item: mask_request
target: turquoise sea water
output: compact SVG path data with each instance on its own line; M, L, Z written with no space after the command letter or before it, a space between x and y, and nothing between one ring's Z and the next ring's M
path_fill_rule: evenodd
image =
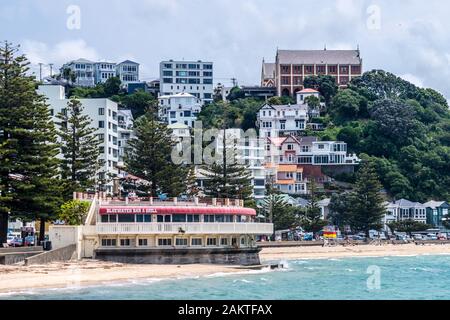
M42 290L16 294L0 295L0 299L142 299L150 300L183 299L199 300L204 299L248 299L252 300L263 299L450 299L450 256L446 255L432 256L389 257L283 261L287 268L273 271L266 270L245 272L231 275L218 274L194 278L165 280L138 280L108 285L64 289Z

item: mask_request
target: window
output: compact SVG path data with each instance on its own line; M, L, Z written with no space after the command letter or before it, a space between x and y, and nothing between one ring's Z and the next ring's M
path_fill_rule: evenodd
M105 126L105 125L104 121L99 121L98 124L99 129L100 128L104 128Z
M215 238L207 238L207 245L210 246L216 246L217 244L217 239Z
M202 238L192 238L191 245L194 246L201 246L202 244Z
M199 222L200 220L200 219L199 215L187 215L187 222Z
M220 241L221 246L228 246L228 238L221 238Z
M288 65L281 65L280 67L282 75L283 74L289 74L290 72L290 66Z
M122 214L118 215L118 222L123 223L131 223L135 222L135 216L131 214Z
M355 66L351 66L351 73L354 74L360 74L361 72L361 66L357 65Z
M145 223L151 222L151 215L145 215L140 214L136 215L136 222L147 222Z
M203 68L208 70L212 70L213 66L210 64L205 64L203 67Z
M186 222L186 215L184 214L174 214L172 217L172 222Z
M203 76L206 77L212 77L213 75L213 73L211 72L203 72Z
M211 79L203 79L203 84L212 84L213 82L213 80Z
M130 246L131 241L129 240L131 239L120 239L120 246Z
M328 73L332 74L336 74L337 72L337 66L328 66Z
M208 222L212 223L215 222L215 216L213 215L204 215L204 222Z
M173 83L173 79L171 78L163 78L163 83Z
M176 238L176 240L175 245L178 246L187 246L188 244L188 239L180 238Z
M281 84L284 85L289 85L290 83L290 77L282 76L281 79Z
M314 67L313 65L309 65L304 67L305 69L305 74L310 74L314 73Z
M168 238L161 238L163 239L158 239L158 246L171 246L172 244L172 239Z
M173 72L171 71L163 71L163 76L173 76Z
M172 64L168 63L164 64L163 67L167 69L171 69L172 68Z
M116 246L116 239L102 239L102 246Z
M292 144L288 144L287 147L288 150L293 150L293 145Z
M326 72L326 67L323 65L318 65L320 66L316 66L317 73L320 74L325 74Z
M309 152L309 146L307 146L303 145L302 148L302 152L306 152L305 153Z
M148 246L148 239L139 239L138 242L139 246Z
M293 68L293 73L296 74L301 74L302 72L302 65L294 65Z

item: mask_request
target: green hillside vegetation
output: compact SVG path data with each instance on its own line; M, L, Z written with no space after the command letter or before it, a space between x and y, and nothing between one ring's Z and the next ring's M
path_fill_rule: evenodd
M356 153L363 159L373 163L384 187L390 196L397 199L404 197L416 201L426 201L430 199L450 200L450 193L448 187L450 183L450 113L446 99L435 90L419 88L393 74L380 70L373 70L352 81L346 90L337 90L332 78L327 76L311 77L305 79L305 86L318 89L322 95L321 100L326 102L326 108L315 122L322 122L325 126L325 130L321 131L306 130L305 134L318 136L321 140L341 140L347 142L349 152ZM236 98L226 105L228 127L240 127L245 130L256 127L256 115L264 100ZM203 108L199 116L205 127L215 127L222 121L225 102L216 102ZM268 100L270 104L294 103L288 99L276 97ZM354 181L354 177L345 177L349 181Z

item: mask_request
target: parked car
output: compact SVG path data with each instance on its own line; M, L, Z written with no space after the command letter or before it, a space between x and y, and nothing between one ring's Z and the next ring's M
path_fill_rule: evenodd
M425 240L438 240L438 237L434 234L427 234L427 239Z
M10 246L15 247L19 247L23 246L23 239L21 238L16 237L10 242Z
M12 235L8 235L7 238L7 244L10 245L11 245L11 243L14 239L15 237Z
M414 236L413 234L414 240L423 240L423 236L420 234L415 234Z
M33 236L28 236L26 237L25 238L25 246L34 246L35 244L35 237Z

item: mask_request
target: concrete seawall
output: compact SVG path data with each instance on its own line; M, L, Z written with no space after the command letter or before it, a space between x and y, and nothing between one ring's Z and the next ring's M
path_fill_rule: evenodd
M35 247L21 247L13 248L15 247L7 248L0 248L0 265L9 265L17 263L22 262L27 258L37 255L43 252L43 249L40 245Z
M68 246L49 251L41 253L25 259L25 265L41 264L45 264L50 263L56 261L68 261L75 257L76 250L76 246L77 245L73 244Z
M176 248L170 249L138 248L100 248L96 250L96 259L100 260L124 263L143 264L205 264L238 265L248 266L249 265L260 265L259 254L260 248L241 248L237 249L231 248L190 248L180 249Z

